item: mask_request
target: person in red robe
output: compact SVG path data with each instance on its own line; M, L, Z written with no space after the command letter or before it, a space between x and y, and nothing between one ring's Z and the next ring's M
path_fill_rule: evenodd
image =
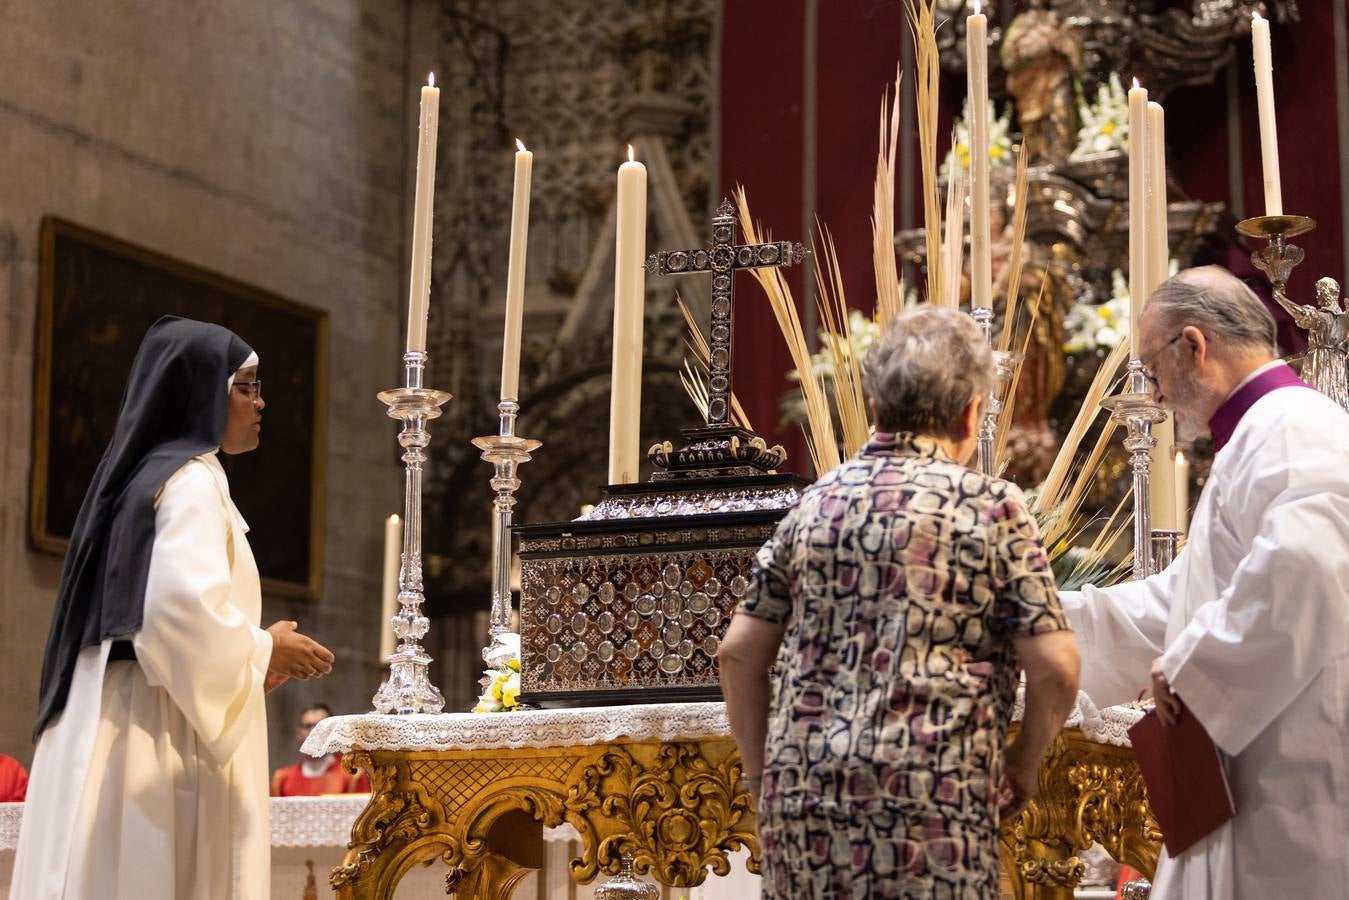
M276 770L272 778L270 792L272 796L317 796L327 794L356 793L368 793L370 789L369 781L363 773L348 775L342 768L341 755L335 753L316 758L302 754L299 762ZM302 746L314 726L332 713L325 703L315 703L302 711L297 731L297 743Z
M0 753L0 802L21 802L25 800L28 782L28 773L18 761L12 757Z

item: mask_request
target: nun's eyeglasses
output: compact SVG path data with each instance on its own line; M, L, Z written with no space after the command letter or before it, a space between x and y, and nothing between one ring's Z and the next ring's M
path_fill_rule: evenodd
M251 399L260 398L262 381L260 380L253 380L251 381L235 381L233 386L241 391L243 394Z

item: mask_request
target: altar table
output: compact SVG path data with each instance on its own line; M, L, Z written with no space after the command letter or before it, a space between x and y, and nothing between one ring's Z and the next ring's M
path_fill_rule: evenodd
M303 749L314 756L335 751L370 777L373 795L354 825L346 858L330 873L330 882L342 900L388 900L405 872L438 858L447 866L445 885L461 897L503 900L543 858L542 828L570 824L580 835L579 852L569 861L571 876L582 883L618 871L625 855L631 855L636 869L673 888L701 885L710 870L722 876L729 871L728 851L748 849L750 871L758 871L758 845L748 793L739 789L740 763L722 703L687 703L485 714L331 716L316 725ZM1127 738L1127 729L1142 713L1122 706L1100 711L1082 694L1077 706L1051 750L1041 777L1040 797L1002 832L1004 894L1021 900L1070 898L1084 868L1077 854L1098 841L1118 860L1151 875L1161 842Z

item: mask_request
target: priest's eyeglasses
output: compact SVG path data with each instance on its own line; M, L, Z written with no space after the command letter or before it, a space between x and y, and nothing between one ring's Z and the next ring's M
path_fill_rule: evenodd
M258 399L261 395L261 389L262 381L260 380L242 381L234 381L233 386L241 391L243 394L251 399Z
M1178 333L1160 348L1148 356L1147 361L1140 361L1142 374L1155 391L1159 388L1159 384L1152 367L1153 363L1167 350L1181 340L1184 334Z

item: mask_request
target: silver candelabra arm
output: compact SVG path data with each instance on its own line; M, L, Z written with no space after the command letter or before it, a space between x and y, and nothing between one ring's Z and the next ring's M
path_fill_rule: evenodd
M1267 240L1267 246L1251 254L1252 263L1268 277L1276 293L1283 293L1294 267L1303 261L1305 255L1302 249L1287 242L1292 238L1306 233L1317 227L1314 220L1304 216L1277 215L1248 218L1237 224L1237 230L1245 236Z
M492 464L495 472L489 483L495 492L493 503L493 540L492 597L490 617L490 641L483 651L483 660L493 668L518 651L518 635L513 642L505 637L511 634L512 593L510 583L512 552L512 529L515 494L521 484L518 474L519 466L529 461L533 452L541 446L541 441L515 436L515 425L519 410L518 401L504 400L498 404L499 418L499 434L474 438L473 444L482 451L482 459Z
M1163 407L1154 400L1140 360L1132 357L1128 363L1126 390L1102 401L1102 406L1110 412L1113 420L1126 428L1124 447L1129 451L1133 477L1134 513L1134 552L1133 577L1139 581L1158 571L1153 553L1151 519L1149 506L1150 468L1150 452L1157 443L1152 431L1153 425L1165 420L1167 415Z
M420 642L429 629L429 620L420 612L424 601L422 563L422 472L430 439L426 423L441 415L441 407L452 398L448 393L425 388L423 382L427 353L409 350L404 356L405 386L378 394L388 408L388 415L404 423L398 437L405 467L404 526L398 597L399 609L389 622L398 640L397 648L387 659L391 672L373 697L375 711L388 714L439 713L444 707L443 695L430 681L428 667L432 660Z

